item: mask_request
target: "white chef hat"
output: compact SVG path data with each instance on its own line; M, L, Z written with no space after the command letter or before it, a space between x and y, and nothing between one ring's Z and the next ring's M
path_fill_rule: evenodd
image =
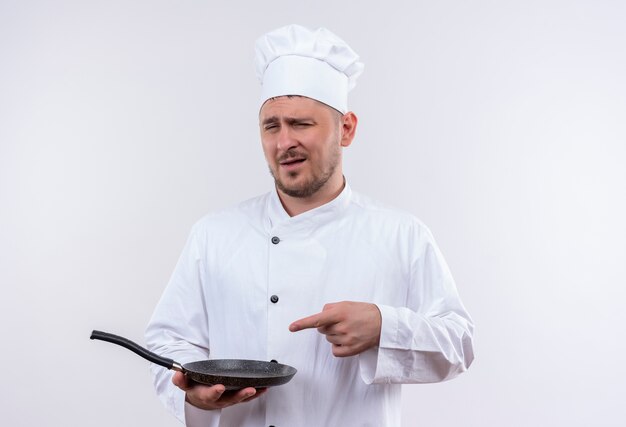
M324 27L313 31L299 25L288 25L265 34L256 41L256 56L255 60L256 72L262 86L261 95L261 105L270 98L287 95L301 95L317 100L334 108L345 114L348 110L347 103L347 94L356 84L357 77L362 73L364 65L358 61L359 57L345 42Z

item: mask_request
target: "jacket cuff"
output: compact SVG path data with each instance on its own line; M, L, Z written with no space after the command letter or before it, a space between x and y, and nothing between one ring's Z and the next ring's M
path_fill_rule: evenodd
M386 362L385 357L385 348L393 348L398 347L398 315L397 310L390 306L376 304L381 314L381 330L379 346L367 350L359 355L359 366L362 379L367 384L386 382L384 376Z

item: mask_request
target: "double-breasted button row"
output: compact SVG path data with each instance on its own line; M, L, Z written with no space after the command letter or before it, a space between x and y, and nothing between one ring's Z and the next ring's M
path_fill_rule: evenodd
M273 295L270 297L270 301L275 304L276 303L279 301L279 297L277 295ZM274 236L271 238L271 242L276 245L277 244L280 242L280 238L276 236ZM276 363L278 362L274 359L272 359L271 361L272 363ZM272 425L268 426L271 427L275 427Z

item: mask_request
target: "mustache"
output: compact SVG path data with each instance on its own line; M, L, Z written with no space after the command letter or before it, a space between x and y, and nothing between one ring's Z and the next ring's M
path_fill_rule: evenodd
M295 158L302 159L306 159L307 157L305 153L298 152L295 148L291 148L277 158L278 163L282 162Z

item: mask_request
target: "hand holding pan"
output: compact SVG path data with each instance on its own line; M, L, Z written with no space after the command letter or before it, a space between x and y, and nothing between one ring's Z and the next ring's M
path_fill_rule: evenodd
M277 363L253 360L225 359L217 359L194 362L182 365L169 358L162 357L125 338L109 333L93 330L90 339L96 339L120 345L134 352L144 358L154 363L169 369L182 372L190 379L201 384L212 385L223 384L227 390L237 390L248 387L263 388L285 384L290 381L298 370L290 366Z

